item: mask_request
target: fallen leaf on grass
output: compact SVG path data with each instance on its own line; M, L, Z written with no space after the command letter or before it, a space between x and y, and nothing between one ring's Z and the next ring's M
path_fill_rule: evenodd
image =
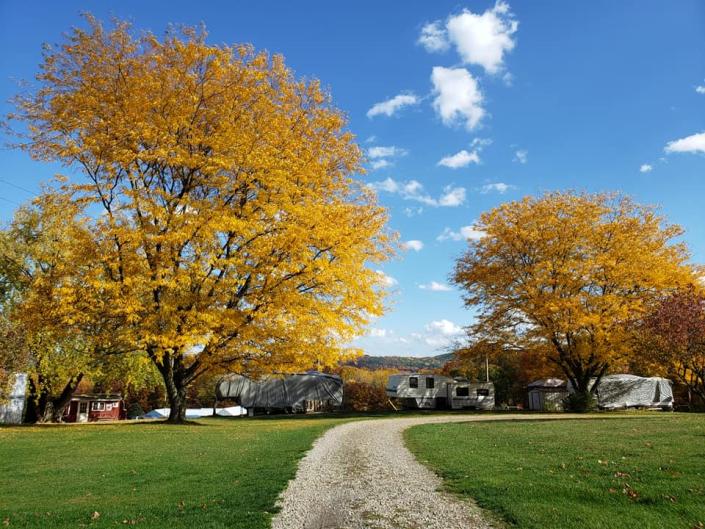
M93 520L96 520L100 518L101 514L97 511L94 511L91 516L92 521Z

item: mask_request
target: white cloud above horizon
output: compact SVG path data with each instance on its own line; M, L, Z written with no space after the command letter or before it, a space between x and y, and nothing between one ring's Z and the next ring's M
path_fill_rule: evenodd
M640 172L643 173L647 173L652 171L653 170L653 166L649 164L642 164L639 169Z
M444 157L436 164L438 165L454 169L466 167L472 163L479 164L480 162L479 154L475 151L469 152L464 149L455 154Z
M380 270L375 270L375 272L378 276L381 284L387 287L391 287L398 284L397 280L391 276L387 275L384 271Z
M514 161L521 164L526 164L528 161L528 150L524 149L520 149L516 151L515 152L515 156L513 160Z
M480 191L483 194L487 194L492 192L496 192L500 194L503 194L510 190L518 189L513 185L500 182L483 185Z
M440 66L435 66L432 71L431 78L434 96L433 107L445 126L454 126L458 124L463 124L467 130L472 130L478 127L482 120L487 115L483 105L484 99L477 81L466 68L447 68Z
M368 110L367 115L368 118L372 118L376 116L383 115L390 117L394 115L398 111L404 107L418 104L420 100L414 93L401 93L387 100L375 104Z
M424 247L424 243L422 241L418 240L409 240L403 243L402 242L402 247L407 250L412 250L417 252L421 251Z
M437 236L436 240L440 242L450 240L454 241L471 240L479 240L486 236L485 232L479 229L474 225L462 226L457 232L448 227L444 228L443 232Z
M454 154L443 157L437 164L438 165L454 169L466 167L472 163L477 164L481 164L480 154L484 147L491 144L493 140L486 138L474 138L470 145L470 151L464 149Z
M409 152L405 149L394 146L375 146L368 148L367 153L368 157L372 159L405 156Z
M462 187L445 186L442 193L437 199L426 193L422 184L416 180L402 181L397 181L389 177L387 179L369 184L373 189L399 195L402 199L416 201L432 207L456 207L462 205L466 199L466 189Z
M425 24L422 28L421 33L417 41L417 43L423 46L427 52L433 53L446 51L450 46L446 33L446 29L440 20Z
M448 292L453 290L451 286L445 283L434 281L429 282L431 283L423 284L419 284L419 288L423 290L427 290L435 292Z
M382 169L390 167L394 165L392 159L405 156L409 153L406 149L395 146L374 146L367 149L367 156L370 161L370 169L375 170Z
M519 24L506 1L498 0L493 7L481 13L475 13L468 9L463 9L460 13L448 16L445 21L438 20L425 24L417 41L429 52L444 52L453 45L463 64L476 65L482 67L487 74L495 75L505 70L504 57L516 47L515 35ZM507 76L505 82L511 82L511 76Z
M666 153L705 153L705 131L668 142L664 149Z

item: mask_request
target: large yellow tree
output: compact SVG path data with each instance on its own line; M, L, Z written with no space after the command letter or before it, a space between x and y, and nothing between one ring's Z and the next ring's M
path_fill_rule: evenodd
M171 407L170 422L184 420L186 387L205 372L223 369L252 373L293 370L331 365L352 352L343 346L362 329L369 317L383 311L379 276L367 266L388 257L390 250L385 211L377 205L373 194L351 177L359 168L361 154L342 116L316 81L297 80L280 57L255 52L250 46L209 46L204 32L188 28L170 29L161 40L149 33L137 34L124 22L107 29L89 16L87 30L74 29L64 44L46 49L37 91L18 99L16 118L29 126L22 146L38 159L59 161L81 171L86 180L67 184L63 190L93 214L92 231L100 271L90 283L111 316L124 322L115 338L147 352L164 379ZM80 303L65 303L64 316L68 321L86 316Z
M653 208L639 206L626 197L603 194L577 194L556 192L504 204L482 215L476 227L485 236L469 243L469 249L457 262L453 280L466 291L466 304L480 309L480 315L472 330L475 338L543 352L547 359L559 367L582 398L576 402L589 402L589 392L597 389L601 377L611 369L621 369L634 353L633 324L649 309L662 293L693 282L693 271L686 263L688 255L684 244L673 241L683 232L679 227L666 224Z

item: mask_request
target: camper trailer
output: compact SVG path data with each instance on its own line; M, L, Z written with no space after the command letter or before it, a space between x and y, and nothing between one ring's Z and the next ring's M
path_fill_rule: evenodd
M341 377L317 372L308 372L288 375L271 375L258 380L237 374L225 375L216 386L216 400L233 400L239 405L247 409L248 415L260 413L305 413L336 410L342 406L343 394L343 383Z
M475 383L440 375L411 373L393 375L388 378L386 389L387 396L398 400L404 408L427 409L469 409L490 410L494 408L494 386L491 382L481 383Z

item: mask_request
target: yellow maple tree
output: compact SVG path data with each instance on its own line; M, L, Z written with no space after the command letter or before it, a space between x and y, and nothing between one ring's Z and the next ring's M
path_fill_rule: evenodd
M601 377L611 369L621 369L635 351L632 324L649 310L662 293L694 281L694 270L687 264L688 254L685 244L674 241L683 232L678 226L670 225L652 208L638 205L626 197L608 194L580 194L553 192L537 198L527 197L520 201L505 203L482 215L475 228L485 236L469 242L469 249L457 262L453 280L466 291L466 305L480 309L480 315L472 330L474 338L538 351L561 369L584 402L588 402L590 392L597 389Z
M85 181L67 183L62 190L94 216L90 227L99 271L90 279L91 299L99 301L112 318L123 322L113 338L147 353L163 377L171 407L170 422L184 420L186 387L205 372L225 369L251 373L298 370L332 365L355 352L344 347L383 306L379 275L368 266L390 256L392 241L385 228L387 218L372 192L352 177L360 168L361 152L346 128L346 121L317 81L296 80L281 56L255 52L251 45L219 46L207 44L205 31L191 28L169 29L162 40L150 33L136 34L127 23L117 22L110 30L88 16L88 30L74 29L62 45L46 49L37 91L17 99L15 118L29 126L21 145L37 159L59 161L83 173ZM81 303L66 302L62 308L66 321L92 316Z

